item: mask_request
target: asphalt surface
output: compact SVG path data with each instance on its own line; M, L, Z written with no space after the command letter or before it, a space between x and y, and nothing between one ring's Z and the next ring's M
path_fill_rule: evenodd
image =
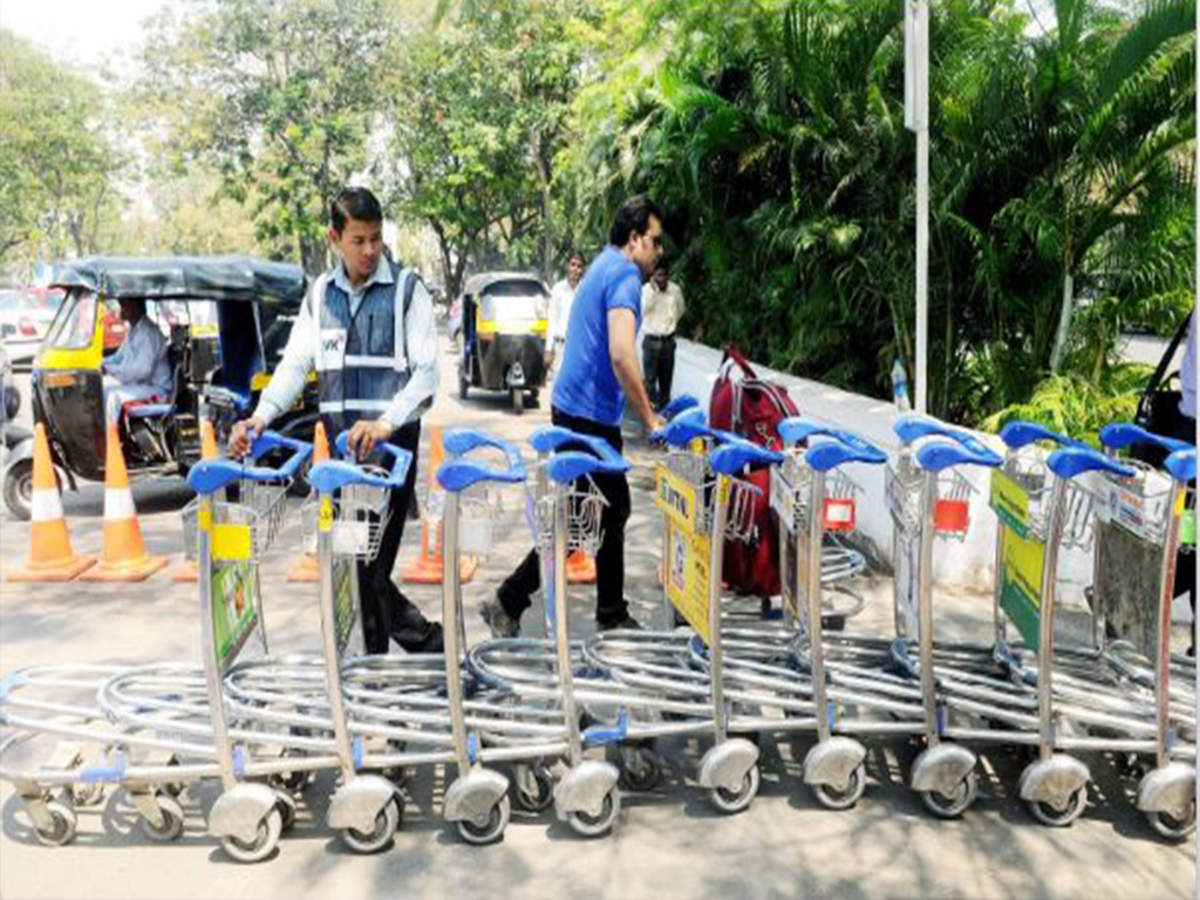
M410 782L403 826L391 847L371 857L354 856L322 824L332 779L324 775L301 798L298 821L273 857L253 867L233 863L205 833L205 816L218 791L213 784L192 784L181 798L188 820L180 841L155 845L139 833L132 805L122 790L109 790L100 805L79 810L79 835L69 847L41 847L10 784L0 785L0 897L9 898L436 896L773 897L1187 897L1195 891L1194 845L1173 846L1156 837L1132 804L1133 782L1120 776L1116 759L1087 757L1094 779L1084 817L1065 830L1037 825L1014 792L1024 757L1006 750L984 752L979 799L961 821L934 821L903 783L915 749L904 742L873 744L867 758L868 790L856 808L841 813L823 809L800 779L800 762L812 740L774 736L763 740L763 784L750 809L732 818L716 813L694 781L705 741L671 740L660 747L669 764L664 786L645 795L626 794L614 835L584 841L551 814L514 817L500 844L479 848L466 846L440 820L440 801L454 771L420 769ZM0 672L36 664L196 659L199 639L196 588L173 583L164 572L141 584L0 585ZM301 529L293 512L276 547L263 561L264 608L273 653L316 649L319 629L313 585L288 585L281 576L301 545ZM634 515L628 531L627 589L633 615L647 624L662 624L664 616L655 574L661 540L645 473L634 479ZM549 419L545 391L540 408L515 417L501 394L456 398L451 356L443 356L442 393L426 423L470 424L519 440ZM142 531L149 550L180 560L181 530L178 509L190 496L181 481L135 485ZM530 546L524 532L514 528L494 549L464 590L469 641L486 635L477 608ZM939 627L948 635L987 638L992 599L945 589L937 597ZM65 499L73 539L78 552L97 552L101 545L102 486L90 485ZM877 577L864 582L869 605L853 627L886 634L892 623L890 581ZM0 560L6 569L22 562L28 550L28 527L0 513ZM579 586L571 593L572 634L592 631L593 589ZM428 616L440 615L441 596L437 587L404 586ZM397 569L412 562L418 545L415 523L410 523ZM36 762L38 749L29 747L13 761ZM633 456L648 463L650 451L635 446ZM540 604L525 619L540 622Z

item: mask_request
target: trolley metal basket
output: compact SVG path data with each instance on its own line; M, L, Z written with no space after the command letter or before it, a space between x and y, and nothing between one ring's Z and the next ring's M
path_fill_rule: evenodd
M238 483L237 500L212 500L213 523L217 525L243 526L248 530L252 552L258 558L270 548L278 534L283 521L286 495L290 482L268 483L244 479ZM184 546L186 559L194 561L197 557L198 517L200 502L198 496L183 507L181 513Z
M370 561L378 554L382 535L391 514L389 502L391 491L387 488L363 484L350 484L338 490L336 497L330 498L331 531L334 556ZM320 499L314 494L304 505L301 514L305 529L305 546L314 553L322 515ZM387 470L375 467L363 467L371 473L387 478Z

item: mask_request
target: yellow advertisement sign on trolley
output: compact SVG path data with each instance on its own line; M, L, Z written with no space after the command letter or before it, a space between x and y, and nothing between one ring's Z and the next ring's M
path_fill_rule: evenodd
M665 513L667 536L664 578L667 596L672 605L707 644L712 640L709 625L710 563L711 538L700 530L701 518L698 507L697 486L660 465L656 471L655 504Z

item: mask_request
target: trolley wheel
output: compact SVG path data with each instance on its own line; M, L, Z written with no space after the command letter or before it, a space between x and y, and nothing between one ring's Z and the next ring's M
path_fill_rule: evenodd
M340 833L343 840L353 851L362 854L369 854L379 851L392 841L401 821L402 807L397 797L393 796L377 814L372 831L367 834L352 828L343 829Z
M513 413L521 416L524 412L524 394L522 390L518 388L513 388L509 390Z
M855 805L865 792L866 782L865 766L860 764L851 772L847 786L840 790L826 784L814 785L813 790L819 802L827 808L837 810L847 809Z
M489 812L489 817L485 825L479 826L468 820L460 820L456 822L456 827L460 836L466 843L474 845L482 845L494 842L501 838L510 818L511 808L508 796L505 793Z
M256 835L250 842L244 842L230 835L221 838L221 845L225 852L237 862L250 863L261 861L271 854L277 845L282 831L282 814L278 806L273 806L259 823Z
M594 817L583 811L576 811L571 813L568 820L571 827L577 834L586 837L597 837L609 831L613 826L619 813L621 804L619 789L615 786L605 795L600 814Z
M316 772L311 770L301 770L281 773L274 773L268 776L267 781L270 786L278 791L284 791L291 795L299 794L316 780ZM301 755L289 749L282 752L282 758Z
M41 843L51 846L63 846L70 843L75 837L77 826L77 815L72 807L58 800L49 800L46 804L49 813L53 820L53 828L47 832L36 828L38 838Z
M951 819L959 817L974 802L977 792L977 777L975 772L971 771L961 780L952 794L947 795L935 790L926 791L921 793L921 799L927 809L934 815L940 818Z
M742 811L747 808L759 790L760 782L760 769L756 763L747 772L739 789L735 792L731 792L721 787L712 788L710 792L710 800L719 811L726 814L734 814Z
M544 766L531 766L528 772L528 778L522 777L514 778L514 800L520 809L530 812L541 812L549 808L553 801L553 780L548 769ZM530 790L529 778L533 780L533 790Z
M282 790L276 789L277 799L276 807L279 811L281 816L281 831L287 831L291 829L295 823L297 812L295 801L290 793Z
M1161 811L1147 812L1146 816L1151 825L1159 835L1173 841L1180 841L1186 839L1195 831L1197 810L1196 801L1193 796L1183 817L1177 818L1169 813Z
M103 801L105 797L104 784L96 783L78 783L70 786L69 790L72 806L87 807L97 805Z
M663 780L663 766L658 754L652 750L639 748L630 751L628 755L622 755L621 777L620 782L622 787L635 792L646 792L654 790Z
M164 793L156 796L158 808L163 818L163 823L161 827L155 825L147 819L139 818L139 826L144 835L153 840L164 843L176 840L182 833L184 825L184 815L182 807L174 797Z
M1063 807L1059 808L1052 804L1039 801L1029 801L1027 805L1035 818L1044 825L1055 827L1064 827L1069 825L1079 817L1086 807L1087 789L1084 785L1072 793Z

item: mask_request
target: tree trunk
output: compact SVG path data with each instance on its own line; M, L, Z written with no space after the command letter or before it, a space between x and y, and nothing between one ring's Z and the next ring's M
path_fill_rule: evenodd
M1063 282L1063 295L1059 321L1050 360L1051 374L1057 374L1061 365L1067 339L1069 334L1070 322L1073 310L1074 297L1073 286L1073 276L1068 265Z
M299 240L302 265L306 274L313 277L319 275L328 268L328 256L326 243L324 239L316 239L301 236Z

